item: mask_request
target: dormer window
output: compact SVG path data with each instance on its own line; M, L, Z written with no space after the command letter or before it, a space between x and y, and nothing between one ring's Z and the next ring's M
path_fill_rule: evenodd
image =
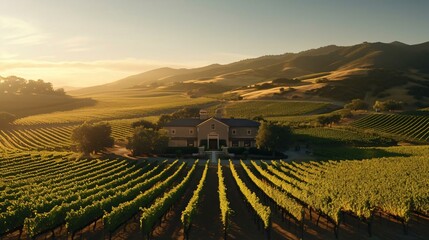
M211 129L214 130L215 130L215 124L211 124Z

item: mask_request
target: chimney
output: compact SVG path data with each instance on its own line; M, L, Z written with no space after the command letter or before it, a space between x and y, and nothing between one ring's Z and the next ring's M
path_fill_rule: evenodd
M216 109L215 113L215 117L221 119L222 117L222 109Z
M201 109L199 113L200 119L203 120L208 119L208 114L207 110L205 110Z

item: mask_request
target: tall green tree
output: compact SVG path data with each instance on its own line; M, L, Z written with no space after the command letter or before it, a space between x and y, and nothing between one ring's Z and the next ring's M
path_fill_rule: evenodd
M290 144L292 135L289 127L281 125L277 123L267 122L262 122L256 137L256 143L259 148L268 150L274 153L285 148Z
M169 139L166 130L158 130L150 128L145 128L141 126L136 128L135 128L133 136L129 139L127 147L129 149L131 149L134 155L148 154L161 153L168 147L168 143Z
M112 131L110 125L106 123L102 123L94 124L84 123L78 127L73 130L72 135L72 140L77 146L79 150L86 154L93 152L97 153L98 152L105 149L107 147L112 147L114 143L114 139L110 136Z

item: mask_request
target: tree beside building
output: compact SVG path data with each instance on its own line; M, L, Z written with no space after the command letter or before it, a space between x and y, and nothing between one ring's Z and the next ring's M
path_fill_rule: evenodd
M133 155L152 154L157 153L161 153L167 149L168 145L169 138L165 130L159 130L151 128L145 128L141 126L136 128L135 128L133 136L129 140L127 147L129 149L133 152Z
M291 136L292 136L290 128L288 126L284 126L276 123L268 122L262 122L256 137L256 144L258 148L267 150L273 152L273 155L277 151L287 148L291 141Z

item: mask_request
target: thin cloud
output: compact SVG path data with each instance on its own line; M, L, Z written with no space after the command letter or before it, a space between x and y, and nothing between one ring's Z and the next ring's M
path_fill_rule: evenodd
M28 22L20 19L7 17L0 17L0 32L1 40L3 44L10 45L35 45L43 43L48 37L47 35L42 33L34 26Z

